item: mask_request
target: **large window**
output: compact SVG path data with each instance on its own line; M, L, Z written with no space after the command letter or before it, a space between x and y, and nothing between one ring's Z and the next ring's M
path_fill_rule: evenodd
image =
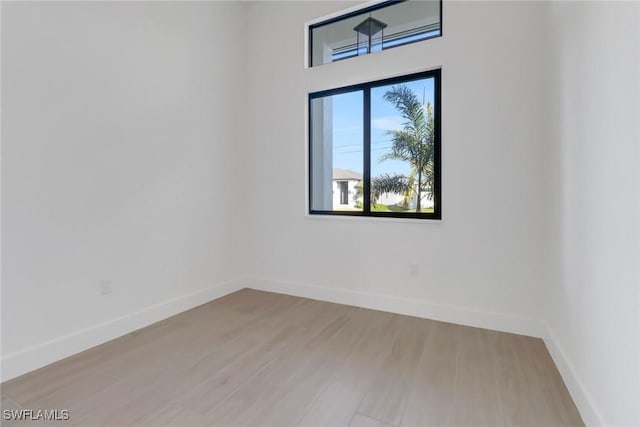
M408 0L400 1L395 0L384 2L321 22L309 26L309 66L311 67L371 53L435 37L441 36L442 7L441 0Z
M309 94L309 213L314 214L441 219L440 114L440 69Z

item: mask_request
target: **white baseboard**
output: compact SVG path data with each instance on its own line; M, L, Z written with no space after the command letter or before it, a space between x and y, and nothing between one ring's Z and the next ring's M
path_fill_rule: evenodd
M476 327L530 336L543 339L587 427L606 425L575 372L571 364L565 356L552 330L542 322L535 319L477 310L463 307L428 302L382 294L356 291L254 277L244 279L245 286L254 289L361 307Z
M389 295L304 284L253 277L248 277L244 282L248 288L309 298L319 300L396 313L446 322L541 338L545 337L546 329L542 323L537 320L528 318L472 309L463 307L436 303Z
M108 341L195 307L236 291L243 288L241 281L231 280L192 293L184 296L178 297L96 325L25 349L8 355L2 358L0 377L2 381L6 381Z
M361 307L476 327L542 338L548 349L586 425L590 427L606 425L600 412L596 408L558 342L552 330L540 321L524 317L508 315L443 304L433 303L395 296L253 277L240 280L233 280L145 308L141 310L23 350L2 358L0 377L3 382L154 323L197 306L247 287L254 289Z
M583 384L563 350L552 329L547 326L547 333L544 339L545 344L555 364L558 369L571 396L584 422L587 427L605 426L608 425L604 420L601 412L596 408L590 395L586 390Z
M361 307L408 315L476 327L530 336L543 339L584 421L587 426L606 426L599 411L596 410L589 396L561 348L551 329L540 321L528 318L471 309L463 307L434 303L387 295L356 291L253 277L244 280L247 287L254 289Z

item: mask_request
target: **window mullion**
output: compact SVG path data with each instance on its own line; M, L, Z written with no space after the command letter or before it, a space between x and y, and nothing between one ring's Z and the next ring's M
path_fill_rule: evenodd
M363 212L367 214L371 212L371 167L370 163L371 157L370 153L371 147L371 108L370 87L368 86L363 88L363 157L363 190L364 195L363 206Z

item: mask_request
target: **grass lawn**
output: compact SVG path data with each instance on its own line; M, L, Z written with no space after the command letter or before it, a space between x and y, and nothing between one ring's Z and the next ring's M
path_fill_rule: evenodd
M388 212L411 213L415 212L415 209L409 209L396 205L389 205L377 204L371 208L372 212ZM434 211L433 207L425 208L421 209L421 213L433 213Z

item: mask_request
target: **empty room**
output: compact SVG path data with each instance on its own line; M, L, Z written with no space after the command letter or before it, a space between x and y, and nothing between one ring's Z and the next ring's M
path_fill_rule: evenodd
M640 1L460 1L456 0L350 1L1 1L1 186L0 389L3 426L289 427L592 426L640 427Z

